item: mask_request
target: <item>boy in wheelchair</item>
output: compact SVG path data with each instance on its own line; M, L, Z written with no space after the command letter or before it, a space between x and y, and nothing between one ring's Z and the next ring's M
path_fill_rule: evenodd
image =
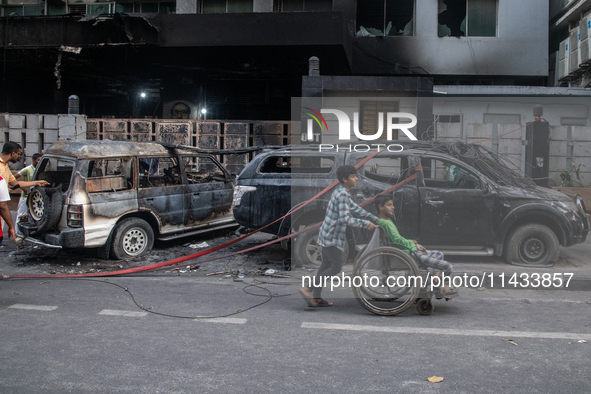
M394 210L393 197L390 195L378 195L374 201L378 214L378 222L386 231L392 243L405 246L407 248L399 248L407 253L415 256L423 268L431 267L434 271L433 275L439 276L442 271L446 276L450 276L453 268L451 263L443 260L444 254L440 251L431 251L427 250L415 240L410 240L401 236L392 220ZM459 295L457 289L444 285L441 290L442 295L447 299L455 298Z

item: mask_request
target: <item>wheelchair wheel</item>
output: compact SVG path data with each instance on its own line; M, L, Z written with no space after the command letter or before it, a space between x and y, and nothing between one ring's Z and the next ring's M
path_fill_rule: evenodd
M432 303L430 299L422 299L418 301L417 306L417 311L422 315L428 316L429 315L433 312L434 308L434 304Z
M380 315L387 316L399 314L410 307L418 296L421 288L419 268L411 256L396 248L390 247L380 247L366 253L355 263L353 271L353 291L358 301L365 308L371 312Z

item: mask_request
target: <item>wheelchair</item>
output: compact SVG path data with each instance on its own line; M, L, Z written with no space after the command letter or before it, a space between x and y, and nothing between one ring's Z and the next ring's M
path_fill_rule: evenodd
M434 311L433 297L444 298L438 289L430 291L430 273L419 268L418 259L414 256L413 251L402 245L391 243L386 230L379 225L369 243L363 248L354 262L352 277L354 294L360 304L369 311L377 315L390 316L399 314L406 310L416 303L416 308L421 315L429 315ZM402 248L410 251L410 255L405 252Z

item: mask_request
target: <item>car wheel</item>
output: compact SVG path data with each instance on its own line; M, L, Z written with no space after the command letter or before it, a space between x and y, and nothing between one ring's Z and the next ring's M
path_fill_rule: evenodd
M130 218L124 220L118 224L114 231L111 252L116 259L122 259L141 256L151 250L154 242L154 232L147 222L138 218Z
M505 249L505 257L507 262L514 265L523 266L553 266L558 259L559 251L559 243L557 238L553 231L546 226L538 224L530 224L519 227L511 232L507 238Z
M52 188L34 187L28 195L27 202L29 221L37 227L36 231L32 234L37 234L45 232L55 227L60 220L62 208L62 194L60 188Z
M295 261L301 266L306 267L319 267L322 262L322 247L318 243L319 227L305 232L297 236L294 243L293 252ZM349 256L349 245L347 241L345 244L345 256Z

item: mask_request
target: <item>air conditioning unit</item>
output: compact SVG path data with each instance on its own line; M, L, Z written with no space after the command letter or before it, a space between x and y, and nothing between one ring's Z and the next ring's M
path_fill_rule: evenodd
M591 13L584 16L581 21L579 27L579 34L580 38L579 45L579 65L591 63L591 59Z
M570 58L569 63L568 74L572 76L579 72L579 55L578 51L579 35L579 28L574 28L576 29L571 30L569 36L569 49L570 47L569 54Z
M558 79L561 80L566 79L569 75L569 62L570 58L569 47L569 38L560 43L558 54L557 56L558 60Z

